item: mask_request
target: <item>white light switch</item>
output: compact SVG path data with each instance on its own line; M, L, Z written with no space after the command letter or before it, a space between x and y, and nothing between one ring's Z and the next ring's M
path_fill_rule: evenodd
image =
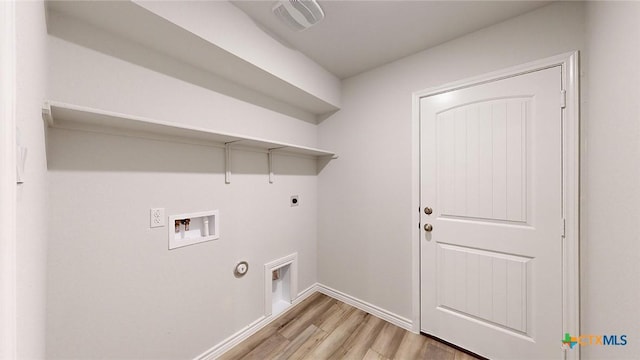
M151 228L160 227L164 227L166 224L165 213L165 209L163 208L154 208L150 209L150 226Z

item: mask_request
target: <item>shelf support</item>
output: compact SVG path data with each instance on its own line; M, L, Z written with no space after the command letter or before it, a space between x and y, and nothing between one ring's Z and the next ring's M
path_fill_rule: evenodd
M272 184L273 184L274 180L273 165L272 166L273 156L273 150L275 149L268 149L268 163L269 179L269 183Z
M269 179L269 183L272 184L274 183L273 161L273 151L285 148L285 146L281 147L273 148L268 148L268 163Z
M230 184L231 182L231 144L238 141L232 141L224 144L225 146L225 184Z

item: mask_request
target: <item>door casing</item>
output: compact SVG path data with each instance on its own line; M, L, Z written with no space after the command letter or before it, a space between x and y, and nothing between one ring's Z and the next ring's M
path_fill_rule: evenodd
M412 230L412 330L416 333L420 332L420 228L420 138L420 99L425 97L524 74L560 65L562 69L562 88L565 93L565 106L562 111L563 175L563 213L565 220L565 236L563 240L562 279L563 291L562 320L564 332L579 334L579 305L580 301L579 276L579 171L580 126L579 97L579 51L574 51L512 67L498 71L415 92L412 101L412 192L413 224L417 224ZM566 358L575 360L580 358L579 348L577 347L566 353Z

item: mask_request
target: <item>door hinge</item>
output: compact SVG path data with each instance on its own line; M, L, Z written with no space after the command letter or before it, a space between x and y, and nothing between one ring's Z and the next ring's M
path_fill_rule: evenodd
M566 108L566 90L561 90L560 95L560 103L562 109Z
M563 218L562 221L562 237L565 238L566 236L566 219Z

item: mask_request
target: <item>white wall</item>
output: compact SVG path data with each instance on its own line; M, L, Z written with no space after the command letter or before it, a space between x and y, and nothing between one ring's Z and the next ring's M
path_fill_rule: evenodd
M583 3L555 3L550 5L351 78L344 81L342 110L319 125L319 143L324 147L334 149L341 158L319 175L319 205L318 276L321 283L371 303L408 319L412 318L412 291L411 254L412 230L418 225L411 220L418 209L413 207L412 190L412 155L412 92L574 50L583 49Z
M16 101L15 97L16 77L16 19L15 2L0 2L0 173L0 229L0 358L4 359L15 358L16 354L16 269L16 225L17 220L16 211L17 206L16 187Z
M275 155L275 184L268 184L266 152L233 151L232 183L225 186L223 149L215 147L64 130L50 129L47 155L51 190L47 317L47 358L148 358L181 359L195 357L263 315L264 278L263 264L298 251L299 291L316 283L316 238L317 198L316 161L312 159ZM309 146L316 146L316 125L302 121L243 102L57 38L49 37L50 99L125 113ZM220 209L221 238L215 241L167 251L167 227L149 229L149 209L153 207L164 207L167 215L215 209ZM237 280L233 274L235 263L246 259L251 266L248 275ZM300 196L299 207L289 207L289 197L295 194Z
M582 334L628 334L629 343L625 346L590 346L583 349L586 358L630 359L639 357L638 329L640 322L640 236L640 186L640 70L638 66L640 38L640 2L587 2L586 7L586 50L583 63L585 93L583 106L582 237L581 241L582 278L582 330Z
M45 356L45 320L46 256L48 233L48 187L43 124L40 107L46 91L47 37L46 33L44 9L42 2L17 2L16 7L17 66L16 113L21 145L28 148L28 153L25 170L24 183L17 188L17 326L17 358L22 359L39 359Z
M631 340L640 321L636 305L640 303L638 207L640 175L638 169L640 146L639 112L640 74L637 64L640 35L640 3L587 2L582 3L556 3L344 81L343 110L323 122L319 130L319 144L340 153L340 160L319 175L319 282L411 319L411 234L413 213L411 194L411 92L572 50L582 50L582 155L581 319L581 334L627 334ZM637 358L638 348L633 340L628 345L615 347L593 346L581 348L584 358Z

